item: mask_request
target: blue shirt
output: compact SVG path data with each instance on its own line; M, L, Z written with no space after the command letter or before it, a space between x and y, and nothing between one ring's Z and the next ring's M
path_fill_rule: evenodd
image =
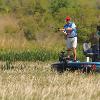
M67 37L77 37L77 32L75 23L71 22L67 23L69 24L64 25L64 28L66 32L67 33ZM66 30L68 28L72 28L72 31L70 31Z

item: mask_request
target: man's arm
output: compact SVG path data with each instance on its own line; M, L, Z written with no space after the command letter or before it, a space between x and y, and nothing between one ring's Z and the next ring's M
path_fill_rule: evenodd
M66 29L64 28L59 28L59 31L62 31L66 36L67 34Z
M59 28L59 31L65 31L65 29L63 28Z
M66 27L66 31L69 31L70 32L74 30L75 28L76 30L76 26L75 23L72 23L72 26L67 28Z
M72 28L66 28L67 31L72 31L74 29Z

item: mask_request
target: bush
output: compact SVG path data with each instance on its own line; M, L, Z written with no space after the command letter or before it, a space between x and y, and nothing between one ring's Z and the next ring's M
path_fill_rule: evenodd
M34 22L33 17L27 16L29 17L22 16L20 19L19 27L23 30L24 34L24 36L25 36L27 40L36 40L36 34L35 33L37 29L37 24L35 24L35 20Z
M12 35L16 33L17 33L18 28L8 25L4 27L6 28L4 29L5 33Z

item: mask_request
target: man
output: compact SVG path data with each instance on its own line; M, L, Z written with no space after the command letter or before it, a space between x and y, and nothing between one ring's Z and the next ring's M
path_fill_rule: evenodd
M66 40L68 52L68 58L70 58L70 51L73 50L74 60L75 62L76 60L76 53L77 41L77 37L76 26L74 22L71 22L71 19L68 15L65 20L66 22L66 24L65 24L63 29L58 29L61 31L63 31L66 36Z

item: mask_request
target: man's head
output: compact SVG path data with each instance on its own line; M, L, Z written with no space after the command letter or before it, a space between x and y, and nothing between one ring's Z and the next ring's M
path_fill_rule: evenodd
M69 22L71 20L70 16L67 16L65 19L66 22Z

